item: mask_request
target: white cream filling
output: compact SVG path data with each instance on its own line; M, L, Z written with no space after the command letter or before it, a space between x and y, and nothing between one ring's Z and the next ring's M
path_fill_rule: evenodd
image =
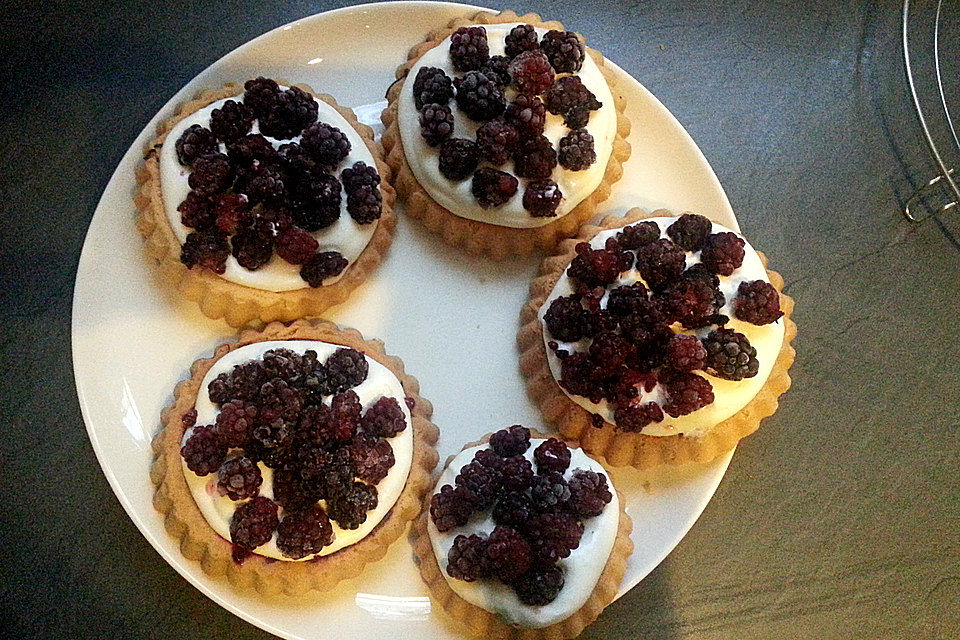
M413 455L413 431L402 385L390 370L370 357L366 357L369 367L368 375L364 382L353 388L365 410L383 396L395 398L403 411L407 426L402 432L387 440L393 448L395 463L386 476L376 486L378 497L377 507L367 513L367 520L355 530L344 530L331 520L335 540L317 554L302 559L328 555L360 541L375 528L393 506L405 486ZM231 351L215 363L204 377L196 401L197 425L214 424L219 408L209 400L208 384L221 373L232 371L233 367L244 362L260 358L269 349L285 348L300 354L313 349L322 362L341 346L312 340L291 340L252 343ZM243 501L236 502L218 493L216 472L202 477L190 471L181 458L184 475L194 499L208 523L223 538L230 540L229 526L234 512ZM270 541L255 549L255 554L290 561L276 546L276 532ZM259 494L273 499L272 470L261 463L257 463L264 478ZM184 443L192 432L192 428L184 434Z
M188 179L192 169L179 164L174 144L186 129L196 123L209 129L210 113L228 100L242 101L242 95L216 101L181 120L169 133L160 151L160 179L164 205L169 222L181 244L192 230L182 224L178 207L190 191ZM299 273L301 265L293 265L274 254L267 264L256 270L250 270L241 266L232 255L227 258L225 273L220 276L228 281L266 291L279 292L302 289L308 286ZM338 251L351 265L357 258L372 238L377 222L361 225L352 219L346 209L346 194L341 192L341 215L333 224L312 234L319 243L319 251ZM350 124L331 106L321 100L316 100L319 106L319 121L335 126L347 136L351 146L351 152L332 173L339 179L341 170L360 160L370 166L376 166L372 155L363 140ZM275 148L292 141L299 142L300 136L290 139L278 140L267 137ZM325 280L324 286L336 283L347 269L339 275ZM259 122L255 120L250 133L259 133ZM220 150L225 153L227 147L221 143Z
M557 562L564 573L564 585L555 600L545 606L531 606L521 603L512 588L495 580L481 580L469 582L452 578L446 573L448 553L457 535L488 534L496 527L488 510L482 519L476 516L466 525L442 533L437 530L432 520L428 519L428 532L434 552L445 579L454 592L468 602L502 617L510 624L533 628L541 628L562 621L582 607L592 593L605 566L614 544L619 524L619 502L611 480L601 465L586 455L581 449L571 448L571 463L564 476L568 481L575 469L587 469L606 476L613 498L598 516L583 520L584 531L577 549L572 550L570 556ZM455 479L462 467L471 462L475 453L487 445L466 448L452 460L438 480L435 491L447 484L454 485ZM533 451L543 440L534 438L524 456L534 464Z
M706 433L717 424L737 413L755 397L767 379L781 348L784 335L784 322L782 318L774 323L760 326L745 322L734 317L732 303L741 282L758 280L769 281L759 257L750 244L745 240L743 264L728 277L720 276L720 290L725 296L725 306L719 311L730 318L727 327L745 335L757 352L759 371L754 377L736 381L719 378L701 371L695 371L711 383L715 396L714 403L676 419L665 414L663 421L649 424L641 431L644 435L665 436L682 434L696 436ZM579 406L613 424L613 407L606 399L597 404L582 396L570 394L563 388L564 393ZM554 299L574 293L573 285L565 270L537 315L541 320ZM554 378L560 380L562 363L547 343L554 340L543 323L543 335L549 365ZM589 244L595 249L602 248L607 238L615 236L621 228L601 231ZM622 274L616 285L628 285L643 280L636 268ZM674 217L657 217L646 219L659 225L662 238L669 238L665 229L678 218ZM560 347L570 351L582 351L589 347L590 339L586 338L573 343L557 342ZM650 393L641 391L641 400L659 402L663 397L663 388L658 384ZM686 267L700 262L699 252L687 252ZM682 331L703 338L714 328ZM714 222L712 233L733 231Z
M522 199L528 179L520 178L517 192L507 203L487 210L479 206L471 191L472 180L452 181L440 174L438 163L438 149L429 146L420 133L419 116L413 97L413 84L419 69L424 66L440 68L450 77L463 75L454 71L449 52L450 37L425 53L410 70L399 97L398 121L401 138L408 165L419 183L437 203L460 217L512 228L529 228L543 226L567 214L598 187L603 178L616 134L617 116L611 92L602 73L590 56L586 55L582 68L576 74L602 104L600 110L592 111L586 128L593 137L598 160L585 170L571 171L557 164L550 178L557 183L564 197L554 217L534 217L522 206ZM504 38L518 23L484 25L487 33L490 55L504 55ZM454 116L453 137L475 140L477 130L482 123L474 122L455 108L455 100L450 100ZM556 148L560 139L570 132L562 117L547 112L544 134ZM508 160L499 170L513 172L513 160ZM514 89L507 89L508 102L516 95ZM493 165L481 160L480 167ZM547 31L537 28L540 37Z

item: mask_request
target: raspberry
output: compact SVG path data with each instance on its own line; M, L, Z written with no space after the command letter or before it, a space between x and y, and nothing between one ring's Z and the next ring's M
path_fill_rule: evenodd
M454 95L452 79L440 69L432 67L421 67L418 72L413 85L413 94L416 108L420 110L427 104L433 104L446 105Z
M298 182L297 189L297 194L300 199L300 204L293 212L293 218L297 225L309 232L313 233L332 224L339 218L341 211L341 186L336 177L325 173L315 173Z
M421 135L429 146L435 147L445 140L451 137L454 129L454 118L451 109L447 105L430 103L424 106L419 117Z
M362 425L364 432L373 435L384 438L391 438L395 436L406 428L406 420L399 403L392 397L383 396L370 407L363 416Z
M667 228L667 233L672 240L687 251L699 251L712 229L712 222L702 215L694 214L683 214Z
M568 31L564 32L555 30L551 30L544 35L540 45L541 50L545 53L557 73L573 73L581 69L585 56L584 47L575 33Z
M228 447L244 447L250 438L257 418L258 410L256 405L239 400L223 403L216 418L215 431L221 443Z
M498 119L488 121L478 128L476 135L476 139L482 158L496 166L503 165L511 156L519 140L519 134L516 127Z
M544 100L547 110L556 115L564 116L566 125L572 129L584 127L591 111L599 109L602 105L595 96L582 82L578 76L564 76L556 80L544 96Z
M582 524L572 515L562 512L548 512L535 517L528 522L527 529L528 538L532 543L535 556L542 562L554 562L559 559L568 557L571 551L578 547L584 529Z
M210 129L221 141L228 142L250 133L255 115L251 109L242 103L231 100L227 100L220 108L212 110L210 118Z
M538 34L533 26L528 24L521 24L516 26L509 32L505 38L505 52L507 56L514 57L525 51L532 51L539 50L540 47Z
M283 202L287 194L284 178L277 166L258 166L242 173L238 188L246 194L251 202L276 205Z
M273 253L273 233L268 224L256 224L242 229L231 238L232 254L240 266L250 270L257 270L269 261Z
M273 80L262 77L256 79L247 81L244 86L245 92L243 100L245 105L251 108L257 118L261 118L267 115L272 109L280 92L278 84Z
M184 226L190 227L200 231L209 231L217 221L216 207L213 201L206 197L198 195L195 191L190 191L178 207L178 210L181 214L181 221Z
M659 298L662 302L662 308L667 317L671 322L676 321L681 322L686 328L698 328L710 324L713 314L717 311L714 304L716 291L704 280L696 279L681 279L673 283L670 287L659 294Z
M361 434L349 446L351 455L357 478L365 482L375 485L381 481L388 473L395 463L395 456L389 442L377 437Z
M451 181L462 181L471 175L477 167L479 160L479 147L475 142L465 139L453 138L442 143L439 149L439 169L442 175Z
M205 476L217 470L222 463L228 448L219 440L213 426L196 426L190 436L181 448L181 454L185 461L188 468L199 476Z
M659 290L664 288L681 275L684 269L686 256L684 250L667 238L657 240L638 249L636 255L636 268L650 289Z
M503 89L480 71L468 71L463 77L453 81L457 89L456 101L459 108L470 118L476 121L485 121L493 119L502 114L505 107Z
M495 523L507 525L517 528L523 527L528 519L536 513L533 502L525 492L505 492L499 496L492 510L492 518Z
M190 166L200 157L207 154L217 152L219 148L216 137L212 131L196 123L184 130L180 137L175 143L175 149L180 165Z
M610 245L615 248L592 249L586 241L577 244L575 248L577 255L573 258L567 271L568 276L577 280L589 287L605 286L617 280L622 272L627 270L631 267L632 255L626 252L619 251L614 242Z
M213 152L202 156L196 159L193 164L193 169L188 178L188 184L198 195L207 197L227 191L233 184L235 172L227 156L218 152Z
M620 317L631 315L641 308L644 303L648 301L648 293L646 288L641 282L637 282L630 285L625 285L616 287L610 290L607 300L607 310L615 316Z
M530 430L520 425L514 425L508 428L500 430L492 434L489 440L490 447L495 453L504 458L516 456L523 454L529 447L530 443Z
M544 606L555 600L564 584L564 575L562 569L555 565L535 565L522 575L512 585L521 603L530 606Z
M341 179L344 189L348 195L355 192L365 186L372 187L376 187L380 184L381 179L375 167L366 165L363 161L357 161L352 166L344 169L341 173Z
M314 505L298 511L287 513L277 528L277 546L284 556L294 559L298 559L318 553L333 541L334 537L333 530L329 518L320 505Z
M569 488L561 473L556 471L546 471L545 473L541 473L534 478L530 491L531 498L537 510L543 512L552 511L561 507L569 500L570 494Z
M745 242L742 238L731 232L723 232L708 235L700 252L701 262L713 272L723 276L730 276L742 263L745 254L744 250Z
M659 239L660 235L660 228L655 222L645 221L623 228L621 232L617 233L616 237L621 246L626 249L636 250Z
M508 71L514 85L520 93L534 95L544 93L552 86L554 79L554 71L546 55L539 51L525 51L518 54L509 64Z
M380 219L382 212L382 197L379 188L364 185L350 193L347 198L347 210L353 220L359 224L368 224Z
M471 514L475 509L474 505L476 498L469 490L463 487L455 487L451 485L444 485L439 492L434 494L431 499L430 510L431 517L438 531L445 532L457 526L461 526L467 523Z
M359 385L366 379L369 369L369 365L363 354L353 348L338 348L327 360L325 364L328 377L328 384L334 393L342 392Z
M300 482L300 475L298 471L285 469L276 469L273 473L273 491L274 501L287 512L301 510L316 503L319 497L308 493Z
M692 335L678 334L669 340L666 348L665 359L667 366L677 371L693 371L704 367L707 354L703 345L697 337Z
M509 492L523 492L531 486L535 476L531 462L524 457L518 456L502 459L495 465L500 473L503 490Z
M315 253L303 266L300 271L301 277L312 287L318 287L322 286L324 280L339 275L347 266L348 262L339 252L333 251Z
M510 200L517 191L518 181L512 174L485 167L479 169L474 173L471 190L479 205L483 208L492 208L500 206Z
M663 420L664 416L663 412L658 404L654 402L648 402L643 404L635 403L617 407L614 413L614 421L618 430L628 433L638 433L649 424Z
M523 206L534 217L550 217L554 216L564 196L555 181L549 180L543 180L533 181L528 184L523 197Z
M508 526L499 525L494 528L487 540L486 551L486 563L491 573L504 583L509 583L527 571L531 563L531 548L529 543L514 529Z
M448 553L446 572L452 578L470 582L487 576L489 572L486 554L487 546L487 540L478 535L457 535Z
M705 371L720 378L737 381L755 376L759 368L759 362L756 357L757 353L746 336L731 329L721 328L713 331L702 341L707 353Z
M500 472L473 460L461 469L455 480L455 485L469 490L475 497L474 504L476 509L481 510L492 505L500 489Z
M321 428L321 432L327 442L339 442L343 443L350 442L360 427L362 407L356 392L350 390L333 396L331 403L331 411L325 427Z
M249 458L241 456L225 461L219 468L217 485L219 494L228 496L232 500L236 501L250 498L256 495L262 483L262 476L259 468L256 463Z
M236 167L247 168L253 166L255 162L264 165L272 164L277 157L277 151L269 140L260 134L250 134L239 138L227 145L227 155Z
M574 342L584 337L589 329L589 314L582 306L578 296L563 296L555 299L551 304L544 316L544 322L550 334L554 339L564 342Z
M378 503L378 496L376 487L362 482L354 482L347 490L336 495L328 501L330 516L342 529L351 530L356 529L367 520L367 511L375 509Z
M311 125L304 130L300 143L301 147L319 164L326 167L336 167L350 153L351 145L346 135L338 128L322 122L318 122Z
M215 218L216 227L225 234L234 234L241 225L249 224L252 216L250 209L251 205L248 197L242 193L226 193L219 197L213 210Z
M615 333L606 331L596 334L589 348L590 358L600 367L606 370L611 371L624 365L635 353L635 348L627 338Z
M285 139L294 137L317 120L318 110L318 104L313 97L297 87L291 87L277 95L270 111L259 120L260 129L263 134L278 139Z
M306 262L318 249L319 243L313 236L299 227L291 226L275 238L275 251L282 259L291 264L300 265Z
M777 321L783 314L780 308L779 294L774 286L762 280L742 281L738 288L737 295L734 299L733 304L735 317L755 325L764 325Z
M569 449L565 443L555 438L549 438L536 447L534 451L534 458L536 462L538 473L544 473L550 471L562 473L566 470L570 463L571 454Z
M583 171L596 162L597 156L594 147L594 137L584 129L577 129L560 139L558 146L558 157L560 165L572 171Z
M198 265L219 274L224 274L226 267L226 261L230 254L226 236L215 231L205 232L197 232L188 234L181 249L180 261L190 269Z
M527 138L539 136L544 132L546 116L546 109L541 100L536 95L520 94L505 108L503 117L505 121L516 128L521 138Z
M557 154L551 142L545 136L539 135L522 140L514 154L515 172L518 177L529 178L539 180L544 180L550 177L553 169L557 164Z
M588 518L600 515L605 505L611 502L613 495L609 488L606 477L602 474L583 469L575 469L569 481L570 499L567 504L567 508L580 518Z
M251 550L268 542L277 528L279 522L276 503L265 497L259 496L239 506L235 511L229 526L231 540L233 544L242 548Z
M461 27L455 33L451 35L450 54L454 69L461 72L479 69L489 58L489 50L485 28L476 25L475 27Z
M676 372L667 377L664 382L667 400L662 406L662 410L674 418L691 413L714 402L714 395L711 384L702 377L694 373Z

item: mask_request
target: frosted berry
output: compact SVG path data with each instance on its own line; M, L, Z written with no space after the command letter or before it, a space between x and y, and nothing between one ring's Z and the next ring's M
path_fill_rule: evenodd
M683 249L668 239L662 238L641 247L636 254L636 268L648 286L656 290L662 289L678 278L684 270L686 257Z
M478 169L474 174L471 187L471 191L481 208L494 208L502 205L510 200L517 191L518 183L517 178L508 173L486 167Z
M534 51L540 49L539 37L534 27L529 24L520 24L511 29L505 38L505 52L507 56L514 57L525 51Z
M616 236L618 241L623 248L632 250L636 250L659 239L660 237L660 230L658 225L654 222L648 221L644 221L623 228Z
M218 142L214 133L199 124L195 124L185 129L175 143L175 149L180 165L190 166L201 156L218 151Z
M600 515L606 504L610 503L613 496L610 490L605 476L596 472L577 468L572 474L568 484L570 491L570 498L566 505L568 509L580 518L588 518Z
M265 135L277 139L286 139L294 137L317 120L319 107L315 99L310 95L297 87L291 87L276 95L275 100L269 112L259 119L260 130Z
M664 416L663 412L658 404L654 402L648 402L643 404L635 403L617 407L614 414L614 421L619 431L630 433L638 433L649 424L663 420Z
M232 186L235 176L234 169L226 155L215 151L199 157L193 163L193 169L188 178L188 186L202 196L210 196L227 191Z
M443 532L448 531L454 527L465 525L474 511L476 497L467 488L450 485L445 485L431 497L430 511L431 517L438 531Z
M339 252L333 251L315 253L302 267L300 273L301 277L312 287L318 287L323 285L323 281L329 278L339 275L347 266L348 262Z
M453 81L457 89L456 98L457 105L463 113L473 120L478 121L487 121L497 117L503 113L505 106L503 89L496 83L480 71L468 71L463 77Z
M362 353L352 348L338 348L327 360L325 364L328 378L328 383L336 393L345 391L361 384L367 377L369 365Z
M549 178L554 168L557 164L557 154L551 142L542 135L523 139L514 154L515 172L518 177L542 180Z
M284 556L294 559L299 559L318 553L333 541L334 536L330 520L320 505L314 505L304 509L286 514L277 527L277 546Z
M503 165L511 156L519 140L519 134L516 127L498 119L486 122L477 130L476 139L482 158L496 166Z
M750 343L746 336L731 329L721 328L713 331L702 341L707 353L706 358L705 371L720 378L737 381L755 376L760 368L756 350Z
M588 312L583 307L578 296L562 296L555 299L550 305L544 316L544 321L551 337L562 342L574 342L586 336L590 326L590 320Z
M224 274L226 267L226 261L230 254L226 235L214 231L208 232L198 232L189 233L181 249L180 261L189 268L200 266L208 269L218 274Z
M561 568L553 564L541 565L536 564L513 583L513 587L521 603L530 606L544 606L555 600L564 584L564 575Z
M451 35L450 54L454 68L459 72L477 70L489 59L489 49L485 27L475 26L473 27L461 27L455 33Z
M722 232L707 236L700 254L701 261L705 266L721 276L730 276L742 263L745 254L744 250L745 242L742 238L731 232Z
M452 181L461 181L472 175L478 164L480 157L478 145L474 141L458 138L453 138L442 143L439 148L439 170L443 176Z
M347 195L347 210L352 219L359 224L369 224L379 219L382 214L382 196L379 188L363 185Z
M393 397L383 396L365 411L362 421L363 432L384 438L391 438L395 436L406 428L406 419L398 402Z
M677 372L665 379L664 383L667 400L662 406L663 411L673 417L679 417L693 412L712 403L715 399L712 387L707 380L694 373Z
M446 572L451 578L471 582L489 575L486 554L487 540L479 535L457 535L452 545L448 552Z
M249 458L241 456L226 461L219 467L217 487L220 494L226 496L235 501L251 498L256 496L262 483L262 476L259 468L255 462Z
M780 298L776 288L768 282L761 280L741 282L738 288L737 295L734 299L733 304L735 317L755 325L765 325L776 321L784 314L780 308Z
M276 503L263 496L258 496L238 507L233 514L229 527L231 539L233 544L245 549L251 550L268 542L277 528L279 522Z
M190 191L178 207L181 217L181 221L183 225L200 231L210 231L215 224L217 219L216 208L214 201L209 198L198 195L195 191Z
M395 463L395 456L389 442L377 437L361 434L353 440L349 446L357 478L365 482L375 485L381 481L388 473Z
M282 259L291 264L302 265L318 250L319 243L311 234L296 226L291 226L275 238L275 251Z
M270 142L262 134L249 134L232 141L227 147L227 155L237 168L247 168L253 166L255 162L264 165L272 164L277 157L277 151Z
M532 561L530 545L519 532L509 526L497 525L487 538L486 553L486 559L489 572L504 583L509 583L527 571Z
M703 368L705 364L707 353L703 345L696 336L683 334L676 334L668 343L666 347L665 362L670 368L679 371L692 371Z
M545 54L539 51L525 51L518 54L509 64L508 71L515 87L519 92L534 95L544 93L552 86L554 78L554 70Z
M577 129L560 139L558 146L558 159L561 166L572 171L580 171L586 169L596 162L597 156L594 147L594 137L585 129Z
M545 53L554 69L559 73L573 73L581 69L585 56L584 46L574 32L551 30L545 34L540 44L541 50Z
M532 217L554 217L563 199L563 195L557 183L552 180L546 180L538 180L529 182L523 196L523 205L525 210L529 211Z
M631 267L632 255L626 252L622 252L617 248L610 248L592 249L589 243L582 242L575 245L576 255L572 260L567 271L568 276L577 280L589 287L605 286L614 282L618 279L621 273Z
M350 153L351 145L346 135L338 128L322 122L317 122L304 130L300 142L301 147L319 164L326 167L336 167Z
M221 107L212 110L210 118L210 129L219 139L225 142L231 141L249 133L255 116L252 109L243 103L228 99Z
M521 139L540 136L544 131L546 119L546 108L538 96L520 93L504 110L503 117L506 122L516 128Z
M520 425L514 425L508 428L500 430L492 434L489 441L491 449L497 454L504 458L516 456L523 454L529 447L530 443L530 430Z
M425 104L420 114L419 119L421 135L429 146L435 147L445 140L451 137L454 130L454 118L451 110L446 104Z
M667 228L667 233L672 240L687 251L699 251L712 229L712 224L708 218L698 214L683 214Z
M187 466L190 470L199 476L204 476L214 472L219 468L223 461L228 448L219 440L213 426L197 426L181 448L181 455L184 459Z
M351 530L356 529L367 520L368 511L376 508L378 501L377 487L361 482L354 482L348 489L333 496L328 502L329 515L342 529Z
M272 109L280 92L278 84L274 80L261 77L252 80L248 80L244 85L245 91L243 99L245 105L251 108L257 118L261 118L269 113Z
M432 67L420 67L413 83L413 94L416 108L420 111L426 104L435 104L446 105L454 95L452 79L440 69Z

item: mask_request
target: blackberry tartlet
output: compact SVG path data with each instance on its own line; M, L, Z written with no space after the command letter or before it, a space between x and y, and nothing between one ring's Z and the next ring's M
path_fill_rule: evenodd
M244 330L236 342L219 345L211 358L197 360L191 368L191 377L177 385L174 402L161 413L162 429L152 443L156 457L150 474L156 489L154 504L186 557L198 561L210 576L226 576L236 587L296 595L310 589L326 590L342 579L356 575L367 562L378 560L417 514L436 462L437 428L428 421L433 407L418 395L417 380L404 373L400 359L386 355L380 342L364 340L355 330L342 330L329 322L270 323L261 331Z
M737 233L694 213L675 217L662 210L649 215L636 208L623 217L607 216L599 226L585 226L577 238L562 242L557 255L546 259L531 287L531 298L522 311L518 343L528 391L547 419L555 423L562 434L611 464L640 467L711 460L757 429L761 420L775 412L779 398L791 385L787 371L795 358L791 344L797 328L790 318L794 301L782 293L783 278L766 268L767 260Z
M413 48L387 93L388 105L381 118L386 128L382 141L406 211L452 244L495 259L553 246L559 238L572 236L581 223L590 218L622 174L622 164L629 156L629 122L624 115L624 104L601 54L584 46L582 36L565 30L559 22L544 22L535 14L520 16L509 10L496 15L485 12L451 22L448 27L429 34L427 41Z
M451 457L432 491L428 495L413 530L413 542L422 577L448 614L479 637L570 638L577 636L613 599L622 580L633 545L629 536L632 524L605 469L578 448L571 448L564 442L516 425L487 436Z
M197 302L205 315L239 326L251 320L288 321L317 313L344 300L378 265L391 242L395 223L390 171L370 128L359 123L351 110L340 107L330 95L316 94L304 85L287 86L263 77L203 92L158 126L158 137L149 145L138 173L138 227L151 255L158 261L165 276L189 299Z

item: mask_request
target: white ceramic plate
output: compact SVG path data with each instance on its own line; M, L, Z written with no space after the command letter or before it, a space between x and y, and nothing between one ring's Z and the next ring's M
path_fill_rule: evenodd
M400 2L347 8L306 18L266 33L217 61L178 92L149 123L119 164L94 213L79 264L73 308L73 356L78 395L89 436L107 479L132 520L166 561L206 595L231 612L278 636L303 640L329 636L331 628L355 638L408 637L459 638L458 629L429 601L405 538L394 544L385 558L331 592L295 598L263 599L255 594L237 593L225 582L208 578L197 564L184 559L151 504L150 440L158 429L160 410L171 401L174 383L187 376L189 364L235 333L224 322L208 320L166 286L146 257L134 225L135 171L143 148L160 120L172 114L176 105L203 89L262 75L307 83L352 107L379 102L410 47L432 29L472 10L462 5L419 2ZM394 246L378 272L344 304L328 312L328 318L384 340L390 353L401 356L435 407L434 421L441 429L441 460L480 435L516 423L542 427L538 411L527 398L517 364L515 341L518 314L539 261L537 257L495 264L467 257L401 216ZM629 105L633 154L603 211L621 213L632 206L700 211L731 227L737 227L729 202L709 165L685 130L646 89L614 66ZM673 549L704 509L729 463L729 454L711 463L645 473L617 469L613 474L635 523L635 545L621 593L635 585ZM379 108L357 109L369 123Z

